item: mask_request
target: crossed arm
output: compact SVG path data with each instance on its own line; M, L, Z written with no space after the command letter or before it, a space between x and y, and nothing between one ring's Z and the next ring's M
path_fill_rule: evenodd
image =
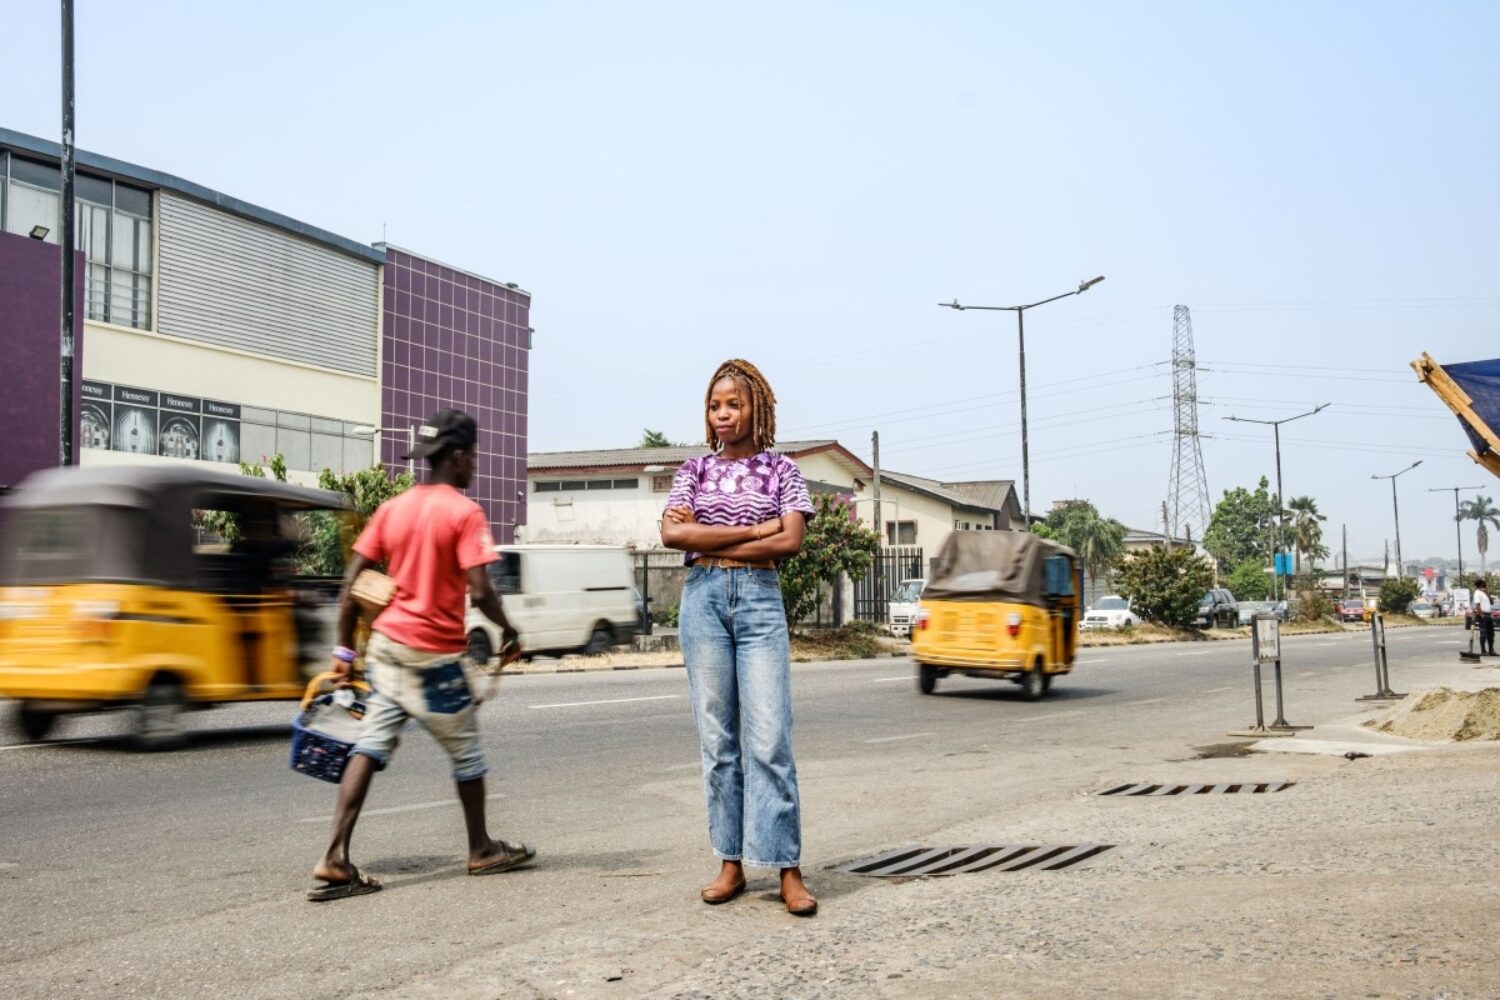
M700 552L705 556L740 560L750 562L783 560L797 554L802 545L805 532L805 519L802 513L796 512L752 526L722 526L698 524L690 508L674 507L668 509L663 516L661 538L665 547L692 552Z

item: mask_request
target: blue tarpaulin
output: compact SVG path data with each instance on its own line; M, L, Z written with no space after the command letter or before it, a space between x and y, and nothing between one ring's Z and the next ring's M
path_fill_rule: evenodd
M1411 365L1421 381L1428 385L1455 414L1473 446L1469 453L1472 459L1500 477L1500 359L1443 365L1425 353Z
M1475 414L1493 431L1500 428L1500 359L1447 365L1442 367L1452 379L1472 400L1470 405ZM1481 429L1472 426L1461 414L1459 420L1479 454L1483 455L1490 451L1490 445Z

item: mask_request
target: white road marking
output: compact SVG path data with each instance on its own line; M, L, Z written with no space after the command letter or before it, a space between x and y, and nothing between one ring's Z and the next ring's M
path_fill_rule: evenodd
M1208 689L1199 693L1206 694L1218 693L1235 689L1235 686L1222 686L1211 689Z
M1218 651L1212 650L1202 650L1204 651L1182 652L1173 654L1178 657L1187 657L1211 655Z
M545 709L628 703L677 699L682 695L668 695L585 701L568 703L556 703L527 706L532 709Z
M915 679L909 675L907 676L880 678L872 680L872 683L876 683L909 682Z
M98 740L84 739L74 739L70 740L59 740L27 743L12 745L0 746L0 751L5 751L31 749L82 744L99 742Z
M451 807L457 804L456 798L443 800L369 810L363 810L360 815L364 817L397 814L443 807ZM333 816L323 816L299 819L297 822L305 824L312 823L327 823L332 821ZM485 797L489 800L496 800L504 797L504 793L491 793Z
M1079 710L1075 710L1015 719L1009 721L1017 723L1023 723L1047 720L1078 715L1083 713Z
M1107 662L1107 658L1101 657L1079 660L1076 663L1083 664L1091 664Z
M934 736L935 734L927 731L922 733L918 733L895 736L870 739L863 741L868 744L884 743Z
M1315 647L1328 647L1340 645L1344 643L1338 639L1333 641L1323 641L1310 644Z
M19 868L21 864L13 862L0 862L0 870L5 870Z
M1165 698L1154 698L1144 700L1129 702L1125 703L1123 707L1128 707L1153 704L1162 702L1166 700Z

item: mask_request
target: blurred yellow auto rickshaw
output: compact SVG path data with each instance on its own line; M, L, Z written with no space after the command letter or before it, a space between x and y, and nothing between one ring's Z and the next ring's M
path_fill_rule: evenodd
M20 728L33 740L42 739L62 714L116 708L133 710L135 742L144 749L167 749L183 742L182 711L227 702L299 698L309 677L322 670L333 642L339 581L336 566L315 577L299 572L298 520L308 512L340 512L350 506L344 496L207 467L165 464L53 470L35 474L0 502L0 697L17 699ZM324 522L324 541L339 528Z
M939 679L954 671L968 676L1005 678L1020 683L1027 700L1039 699L1050 687L1053 677L1070 672L1075 658L1082 589L1081 567L1074 551L1030 533L957 531L951 534L940 551L919 601L912 656L918 664L919 689L931 695Z

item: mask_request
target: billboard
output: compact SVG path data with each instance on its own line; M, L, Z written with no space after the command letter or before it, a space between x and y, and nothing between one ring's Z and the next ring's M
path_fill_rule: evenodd
M84 380L81 392L80 442L82 447L184 459L237 463L240 455L240 406L170 393Z

